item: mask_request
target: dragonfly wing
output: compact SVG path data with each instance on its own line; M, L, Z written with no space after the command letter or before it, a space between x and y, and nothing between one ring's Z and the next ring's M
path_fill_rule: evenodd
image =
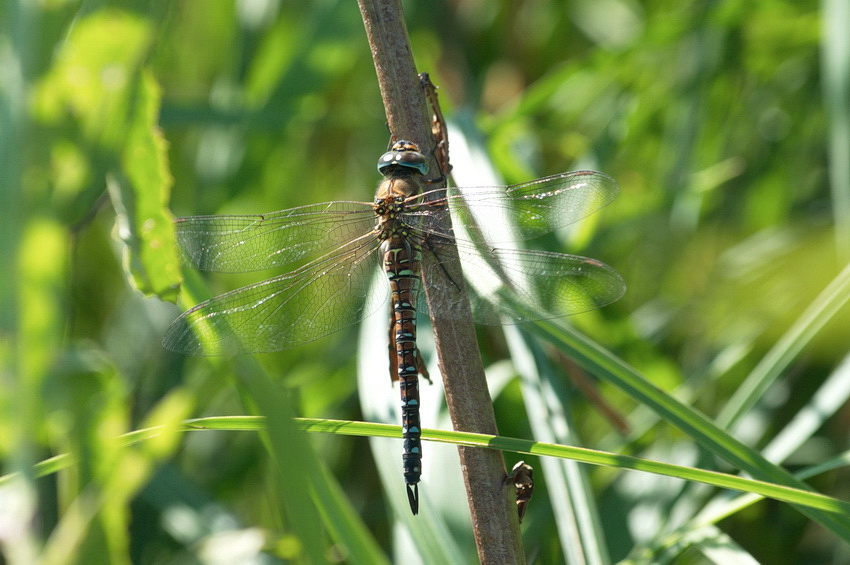
M377 265L373 252L379 244L373 238L353 245L342 252L327 256L289 273L226 293L201 303L181 315L169 328L162 343L169 350L192 355L218 355L251 352L271 352L292 348L320 338L356 323L363 317L371 313L385 300L367 292Z
M458 234L460 238L478 241L505 242L514 239L531 239L578 221L613 201L620 190L614 178L592 170L563 173L506 187L456 188L435 190L413 197L407 204L406 222L425 233L445 237L452 237ZM462 230L450 228L449 215L456 226L463 226ZM516 229L508 229L512 222Z
M306 206L260 215L234 216L197 216L178 218L175 222L176 237L185 263L199 270L236 273L262 270L322 256L371 231L376 223L372 204L340 201Z
M597 260L580 256L541 251L481 248L468 242L457 242L462 271L465 273L465 286L475 322L493 325L517 323L572 315L600 308L617 300L624 294L626 286L621 276L611 267ZM454 318L458 308L457 301L461 300L454 288L445 289L433 288L442 296L454 297L428 304L431 312L438 317ZM451 272L444 253L438 248L431 248L440 262ZM455 286L453 282L447 281L448 285Z
M619 188L615 180L609 176L595 171L576 171L563 173L510 186L505 191L510 201L514 203L513 209L518 214L520 222L533 236L544 232L538 230L567 225L585 217L612 202L619 193Z

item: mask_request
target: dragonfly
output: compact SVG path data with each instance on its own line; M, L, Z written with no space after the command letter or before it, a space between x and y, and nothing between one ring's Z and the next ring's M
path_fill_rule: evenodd
M426 308L419 288L423 253L448 273L465 272L466 297L450 289L431 289L454 297L429 306L431 316L458 319L460 300L468 300L476 321L485 324L517 323L582 313L611 303L622 297L626 286L617 271L598 260L569 254L493 246L494 241L531 239L577 221L611 202L619 192L615 180L602 173L590 171L568 172L509 186L431 189L427 159L415 143L400 139L378 159L377 169L383 176L373 202L335 201L298 207L262 215L197 216L178 218L174 225L183 263L202 271L238 273L286 267L288 272L217 296L186 311L171 324L162 341L168 350L191 355L214 355L278 351L297 347L353 325L386 303L387 291L381 296L369 292L378 264L385 270L390 297L390 375L400 383L404 476L411 512L418 514L422 456L419 408L419 376L429 377L416 346L416 314ZM515 222L515 229L494 225L487 214L509 215ZM449 245L458 253L445 253Z

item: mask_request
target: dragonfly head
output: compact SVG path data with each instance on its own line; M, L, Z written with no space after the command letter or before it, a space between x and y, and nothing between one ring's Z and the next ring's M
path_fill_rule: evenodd
M419 152L418 146L412 142L404 140L400 140L393 144L391 150L385 153L379 158L377 166L378 170L382 175L386 176L390 175L393 169L397 167L402 167L408 169L414 169L424 176L428 174L428 165L425 156Z

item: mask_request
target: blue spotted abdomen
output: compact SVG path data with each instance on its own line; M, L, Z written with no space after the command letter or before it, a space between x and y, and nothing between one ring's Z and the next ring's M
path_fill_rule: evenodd
M402 429L404 442L403 465L409 500L414 514L418 512L418 485L421 475L421 439L419 401L419 382L418 378L420 362L416 345L416 302L420 285L419 272L420 252L405 239L400 237L392 237L385 241L382 247L384 254L384 267L390 282L398 378L401 397Z

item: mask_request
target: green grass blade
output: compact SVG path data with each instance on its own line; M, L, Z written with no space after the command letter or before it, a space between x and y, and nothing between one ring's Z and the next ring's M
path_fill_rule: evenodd
M703 415L656 387L623 361L574 330L545 320L535 325L534 329L596 377L606 381L619 388L637 401L646 405L662 416L664 420L691 436L699 445L742 470L758 478L801 489L808 488L803 483L795 479L783 469L769 462L759 453L718 427ZM844 539L850 541L850 518L822 512L816 509L801 508L804 514L833 531Z
M818 493L791 486L716 472L583 448L508 437L441 430L433 430L425 428L422 435L424 439L437 442L502 450L523 454L564 458L584 463L646 472L704 483L712 486L752 493L777 500L825 511L831 514L850 515L850 503ZM295 426L302 431L368 437L400 438L401 434L400 426L385 424L336 420L299 418L295 420ZM231 431L253 431L265 428L265 418L236 416L188 420L185 425L185 431L223 430L228 428L225 422L232 418L234 425ZM72 462L58 456L40 463L42 472L55 472ZM818 466L818 473L846 464L849 456L831 461L828 467ZM153 436L154 429L144 431L146 436ZM8 480L10 475L0 477L0 484ZM142 441L136 436L133 441Z
M389 565L389 561L380 548L360 517L355 511L346 493L341 489L338 482L330 473L325 465L319 464L320 476L312 477L310 483L322 517L332 536L344 551L346 563L368 565Z
M768 459L775 462L782 462L807 441L832 417L844 406L850 396L850 357L846 357L831 375L823 382L807 404L801 408L790 422L777 434L773 438L763 451L764 456Z
M850 4L843 0L826 0L822 5L822 22L823 30L821 44L824 104L827 115L829 162L829 173L835 222L836 247L845 261L850 260L850 161L846 158L850 151L850 40L847 33L847 23L850 19Z
M315 504L304 487L305 482L317 475L318 461L306 439L292 423L293 414L289 398L268 378L252 358L237 358L243 365L238 370L256 408L265 418L266 426L261 435L274 464L273 475L275 479L275 503L285 518L286 525L297 538L303 551L298 552L297 558L305 563L323 563L326 558L324 554L325 541L321 533L322 522Z
M717 422L721 426L733 429L741 419L763 396L766 391L813 338L842 308L850 297L850 265L847 265L812 303L789 330L783 335L763 358L729 400L717 418Z
M638 556L647 556L656 560L659 553L666 552L671 548L684 546L694 533L703 530L721 533L713 526L723 519L727 518L759 501L763 500L763 495L748 493L732 498L725 496L722 500L719 496L685 524L661 538L653 539L649 545L635 547L632 552L633 558L625 560L621 564L640 563L647 561ZM843 467L850 467L850 452L845 452L839 456L823 463L806 468L794 474L795 478L803 480Z
M451 444L504 450L523 454L567 458L584 463L646 472L700 482L718 487L760 494L766 497L825 511L832 515L850 515L850 503L821 494L786 485L712 471L681 466L629 456L576 447L553 444L509 437L440 430L423 429L423 439ZM298 426L305 431L376 437L400 437L400 427L393 425L332 420L298 419Z
M327 544L320 523L324 525L346 554L347 562L368 564L387 562L361 520L357 516L347 499L341 495L339 487L318 459L298 426L292 419L293 413L286 396L276 389L265 376L251 377L246 371L246 379L254 401L265 416L266 444L276 464L280 493L278 503L287 513L289 526L296 532L311 562L318 563L326 559ZM244 430L245 420L237 420Z
M838 516L850 516L850 502L809 491L779 484L722 473L583 448L539 442L516 438L440 430L423 429L423 440L508 451L522 454L563 458L583 463L646 472L698 482L717 487L748 493L732 502L725 510L719 511L715 508L700 515L699 523L705 525L715 522L763 497L770 498ZM400 426L374 423L318 419L295 419L294 426L300 431L356 436L396 438L402 436ZM256 431L265 427L266 418L237 416L189 420L185 422L185 431L228 430L227 420L233 420L232 431ZM850 464L850 452L828 462L810 468L795 477L800 480ZM153 429L144 430L144 437L151 437ZM9 479L8 475L0 478L0 483ZM132 441L140 441L140 435L136 435Z

